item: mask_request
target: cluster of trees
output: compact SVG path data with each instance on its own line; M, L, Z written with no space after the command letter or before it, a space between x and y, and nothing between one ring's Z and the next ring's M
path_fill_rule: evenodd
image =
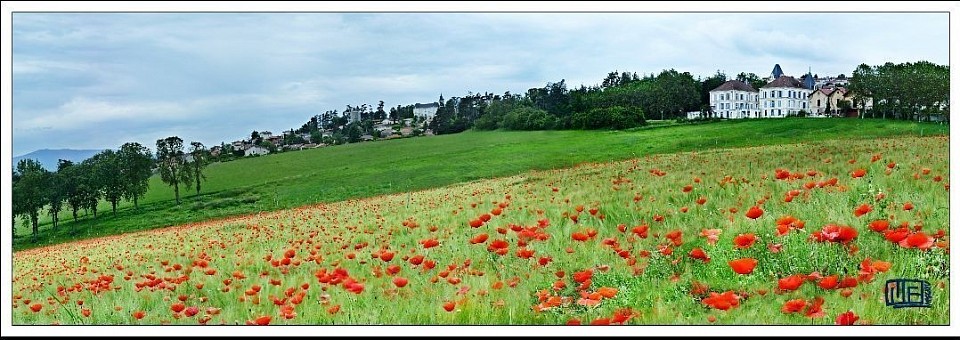
M149 178L152 174L153 158L149 149L137 143L130 142L121 146L119 150L105 150L82 162L76 163L66 160L59 161L57 170L52 172L44 169L38 161L31 159L21 160L16 166L13 176L13 208L14 218L19 216L31 224L33 240L37 238L40 212L45 208L51 216L54 230L59 226L59 213L65 208L71 210L74 221L78 220L78 212L82 210L96 217L98 204L101 199L110 202L114 215L120 199L133 201L138 209L138 201L147 191Z
M157 150L156 165L161 181L174 188L176 204L180 205L180 185L190 188L195 188L197 195L201 190L201 181L207 179L202 170L209 164L209 152L201 142L191 142L189 150L185 153L183 140L176 136L157 140L156 144Z
M856 98L853 107L859 108L862 116L878 117L911 120L930 119L931 115L943 114L946 121L949 116L949 66L920 61L915 63L906 63L894 64L889 62L882 65L872 66L862 64L857 67L850 81L849 88ZM866 104L864 98L873 98L873 110L865 110Z
M45 210L51 216L52 228L57 229L60 221L59 214L65 209L70 210L74 221L78 221L80 210L97 217L99 202L104 200L110 203L114 216L121 200L133 202L135 209L139 210L139 200L147 193L150 177L157 171L163 182L174 187L176 203L180 204L180 186L195 188L199 195L202 180L206 179L203 170L209 162L209 153L201 142L192 142L189 150L185 153L182 139L178 137L169 137L157 141L157 151L155 155L147 147L135 142L124 143L118 150L107 149L79 163L60 159L56 171L47 171L37 160L25 159L17 163L13 175L13 210L14 222L19 216L31 226L32 240L37 241L40 214Z
M429 126L436 134L455 133L471 128L482 130L506 129L511 130L576 129L623 129L643 125L648 118L669 119L684 117L687 111L701 110L706 96L704 90L706 80L695 79L690 73L671 69L641 77L629 72L610 72L600 84L588 87L582 85L577 89L569 90L564 80L548 83L543 88L533 88L521 95L506 92L502 95L484 94L471 94L465 97L454 97L441 104L436 116Z

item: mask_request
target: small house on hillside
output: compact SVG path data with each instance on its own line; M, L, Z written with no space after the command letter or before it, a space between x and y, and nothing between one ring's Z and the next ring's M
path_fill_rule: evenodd
M250 146L244 150L244 156L246 156L265 155L270 153L269 150L260 146L253 145L251 146Z

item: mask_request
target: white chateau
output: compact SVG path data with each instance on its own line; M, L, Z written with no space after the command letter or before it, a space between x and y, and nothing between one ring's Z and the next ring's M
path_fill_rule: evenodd
M781 75L774 80L763 86L760 91L760 102L762 117L785 117L788 115L796 115L800 110L808 111L807 104L811 90L806 88L796 78L784 75Z
M748 84L737 80L731 80L710 91L710 100L711 106L716 117L725 118L736 118L759 117L758 102L758 91Z
M778 118L797 115L802 112L811 117L842 116L849 113L840 109L840 101L853 102L854 96L842 86L848 84L845 76L820 78L808 72L799 79L784 74L777 63L769 77L763 79L768 83L759 89L755 89L749 84L736 80L730 80L710 91L710 109L713 117L734 119L741 118ZM699 118L700 112L690 112L688 118Z
M418 103L414 104L413 111L414 116L420 117L423 119L428 121L433 119L437 112L440 105L436 102L424 104Z

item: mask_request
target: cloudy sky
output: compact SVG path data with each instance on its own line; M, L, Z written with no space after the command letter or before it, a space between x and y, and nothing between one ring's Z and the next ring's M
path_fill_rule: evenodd
M948 15L944 13L741 13L534 13L45 13L13 13L13 156L44 148L116 148L124 142L136 141L153 149L156 140L173 135L210 146L243 138L254 130L279 132L302 125L312 115L351 105L385 103L387 107L435 101L441 93L447 98L473 92L520 93L564 78L569 87L599 83L612 70L649 73L671 68L706 77L722 69L729 77L745 71L767 76L777 62L787 75L802 75L808 68L818 75L850 74L857 65L925 60L948 65Z

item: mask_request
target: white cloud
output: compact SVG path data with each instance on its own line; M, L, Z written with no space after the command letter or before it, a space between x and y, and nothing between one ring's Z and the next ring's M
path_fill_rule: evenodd
M158 102L126 104L82 97L76 97L52 110L42 112L24 113L27 117L19 120L14 129L24 131L29 131L35 129L51 129L61 131L82 130L106 123L114 123L121 121L141 120L148 121L172 121L189 117L189 112L179 104Z
M857 64L925 60L947 64L947 16L934 14L780 13L280 13L272 14L238 13L16 13L14 22L14 151L21 154L38 148L71 145L79 139L76 131L114 137L92 147L115 147L129 138L185 130L207 143L236 139L254 129L275 130L297 127L315 113L383 100L387 106L435 100L441 92L446 98L482 91L523 93L529 88L565 79L569 88L597 83L611 70L648 74L670 68L706 77L721 69L731 76L743 71L766 75L776 62L790 75L804 74L808 66L817 74L849 73ZM118 125L129 131L119 135Z

